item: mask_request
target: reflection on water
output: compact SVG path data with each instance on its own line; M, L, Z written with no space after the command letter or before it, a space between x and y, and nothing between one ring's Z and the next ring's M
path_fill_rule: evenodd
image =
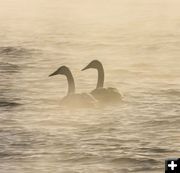
M61 1L54 0L53 3L48 0L42 2L32 0L25 5L23 0L18 1L5 1L1 4L0 11L1 26L0 41L0 135L0 168L2 173L41 173L49 172L72 173L92 172L105 173L120 172L124 173L131 172L145 172L158 173L164 171L164 159L168 157L178 157L180 153L180 129L180 63L179 59L180 55L179 8L179 1L162 0L147 2L141 0L115 1L107 2L103 0L97 2L93 1ZM97 80L97 73L94 69L82 73L80 70L93 59L98 59L103 62L105 70L105 86L110 87L117 87L124 97L120 105L110 106L93 109L83 109L67 110L59 105L60 99L67 93L67 81L60 76L53 80L47 76L63 64L70 67L74 76L78 92L89 92L95 88Z

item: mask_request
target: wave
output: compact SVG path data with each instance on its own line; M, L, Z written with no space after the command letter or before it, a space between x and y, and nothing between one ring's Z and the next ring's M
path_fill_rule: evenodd
M142 165L146 163L154 165L160 163L156 160L151 158L114 158L116 159L112 159L111 161L112 163L125 164L129 164L127 163Z
M6 72L13 73L17 73L20 69L20 67L18 65L10 63L0 62L0 72L3 73L8 73Z
M180 89L165 89L167 90L162 90L160 91L161 93L162 94L176 96L180 96Z
M39 51L38 49L26 48L18 46L17 47L9 46L3 46L5 47L0 47L0 55L7 57L7 56L13 58L18 57L22 57L36 53L40 52Z
M158 153L162 154L160 153L167 153L178 152L175 150L166 148L154 147L141 147L138 149L142 152L143 151L144 152L155 153L159 154Z
M20 103L8 101L0 101L0 107L13 107L21 105Z
M27 49L20 47L14 47L8 46L6 47L0 47L0 54L3 55L12 55L19 54L23 54L27 52Z

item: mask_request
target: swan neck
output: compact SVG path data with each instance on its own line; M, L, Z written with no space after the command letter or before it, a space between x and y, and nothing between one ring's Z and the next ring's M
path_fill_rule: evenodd
M103 88L104 82L104 70L102 64L99 64L98 69L97 67L98 73L98 80L97 84L96 89L101 88Z
M73 76L71 72L72 71L68 71L66 74L67 79L68 83L68 91L67 95L72 94L76 93L75 92L75 84Z

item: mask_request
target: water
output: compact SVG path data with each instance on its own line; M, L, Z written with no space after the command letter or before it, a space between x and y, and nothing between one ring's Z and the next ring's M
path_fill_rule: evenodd
M164 171L164 159L170 157L180 157L180 42L180 22L179 2L174 0L152 0L151 2L143 0L112 0L111 2L103 0L70 1L60 0L41 0L28 2L21 0L9 1L1 1L0 14L0 98L0 173L48 173L52 172L65 173L89 173L93 172L104 173L114 173L141 172L159 173ZM105 70L105 85L118 88L125 95L121 105L94 109L84 109L68 110L59 106L59 100L67 93L67 83L63 75L51 78L47 76L63 64L70 67L75 78L78 92L89 92L96 86L97 74L93 69L83 72L79 71L95 57L103 62Z

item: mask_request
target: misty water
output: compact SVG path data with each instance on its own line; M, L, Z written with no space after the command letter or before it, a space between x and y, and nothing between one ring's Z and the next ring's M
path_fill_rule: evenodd
M166 158L180 156L180 29L180 13L179 8L180 2L176 0L114 0L110 1L102 0L76 0L40 0L28 2L24 0L2 0L0 8L0 173L119 173L142 173L146 172L153 173L164 172L164 162ZM105 87L116 87L124 96L122 102L118 105L109 105L97 108L79 109L66 109L59 104L62 97L66 95L67 89L67 82L64 76L47 77L61 65L67 65L71 69L75 79L77 92L89 92L95 88L97 80L97 74L96 70L79 71L94 59L98 59L103 63L105 71Z

